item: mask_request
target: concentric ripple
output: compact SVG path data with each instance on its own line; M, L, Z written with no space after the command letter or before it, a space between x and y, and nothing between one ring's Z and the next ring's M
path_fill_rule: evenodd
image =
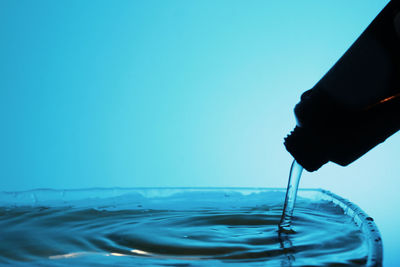
M284 192L263 192L245 195L235 192L181 192L170 196L148 198L135 193L109 198L73 201L58 203L46 201L32 205L20 204L0 207L0 264L16 266L138 266L218 266L226 263L247 266L311 266L366 265L369 247L366 238L350 216L346 215L343 209L332 202L325 200L314 201L300 197L294 215L293 226L295 234L278 234L278 225L282 211Z

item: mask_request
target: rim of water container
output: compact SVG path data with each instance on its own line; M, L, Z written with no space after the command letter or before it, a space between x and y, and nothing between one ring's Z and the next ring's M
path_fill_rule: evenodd
M335 204L339 205L345 212L347 214L352 217L356 225L368 236L369 248L369 253L367 262L366 266L382 266L383 254L383 246L381 236L377 226L374 221L372 217L368 216L359 206L346 199L335 194L327 190L321 189L316 189L326 195L330 196Z
M375 266L381 266L383 257L383 247L380 233L373 219L366 214L360 207L348 200L327 190L316 188L300 188L299 192L319 192L323 195L327 196L334 203L339 206L344 210L345 214L351 217L353 221L368 237L369 246L368 257L366 266L370 267ZM94 191L121 191L128 192L126 191L169 190L189 190L187 191L196 190L220 190L253 191L285 191L287 188L249 187L112 187L110 188L95 187L91 188L65 189L57 189L43 188L19 191L0 191L0 195L11 197L22 194L33 194L36 192L47 193L45 192L60 193L65 193L72 192L76 193Z

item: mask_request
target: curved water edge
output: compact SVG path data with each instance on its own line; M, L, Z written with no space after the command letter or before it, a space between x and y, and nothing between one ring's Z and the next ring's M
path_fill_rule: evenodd
M354 204L325 190L305 189L299 191L293 224L296 234L288 235L279 235L277 230L286 189L270 188L98 188L94 189L60 190L44 189L19 192L0 192L0 230L3 240L0 252L0 263L11 263L16 266L29 266L34 262L46 266L65 266L72 264L79 266L87 266L94 263L109 266L113 264L136 264L162 266L166 264L192 266L208 264L217 265L232 263L256 266L268 262L269 266L299 266L309 264L343 264L367 266L378 266L382 261L382 244L378 230L372 219Z

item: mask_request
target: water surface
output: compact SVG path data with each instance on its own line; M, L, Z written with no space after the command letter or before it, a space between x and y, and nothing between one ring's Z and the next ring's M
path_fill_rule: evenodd
M329 200L298 197L292 224L294 234L278 234L278 226L281 216L285 191L236 192L227 190L195 191L178 191L155 195L151 191L120 193L115 196L93 192L87 196L67 195L59 192L48 191L2 196L0 200L0 264L18 266L117 266L121 265L138 266L216 266L234 263L241 266L337 266L341 264L352 266L366 264L369 253L367 238L354 221L340 206Z

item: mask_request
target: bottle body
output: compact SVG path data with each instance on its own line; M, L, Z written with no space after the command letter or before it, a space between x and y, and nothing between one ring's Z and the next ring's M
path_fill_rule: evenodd
M301 101L295 106L295 114L297 121L296 129L285 139L285 145L287 149L304 168L309 171L316 170L329 161L337 163L344 166L349 164L383 141L395 132L400 129L400 1L392 0L380 13L356 41L339 60L311 90L306 91L301 97Z

